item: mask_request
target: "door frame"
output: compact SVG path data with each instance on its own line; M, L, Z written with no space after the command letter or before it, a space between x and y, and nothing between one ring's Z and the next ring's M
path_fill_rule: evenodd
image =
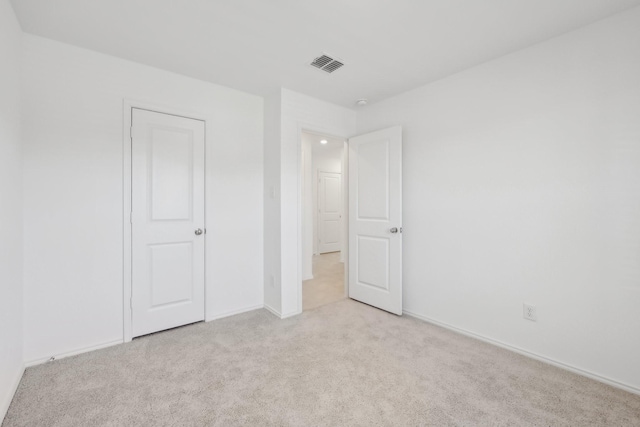
M348 288L349 284L348 277L348 215L349 211L348 206L349 195L348 188L348 184L344 178L348 173L348 146L349 136L342 136L338 130L321 127L310 123L298 122L297 131L297 224L297 283L298 309L296 315L303 312L302 284L303 280L303 259L302 255L303 249L303 191L304 185L302 173L302 134L306 132L344 140L341 172L342 176L343 220L343 243L341 253L341 260L344 264L344 295L348 298Z
M204 225L205 229L204 238L205 253L204 272L204 280L205 322L207 310L207 264L206 259L208 238L206 233L207 205L208 200L207 195L207 147L211 142L210 132L207 131L209 125L212 121L209 115L170 106L124 98L123 103L123 127L122 131L123 155L123 209L122 213L123 227L123 342L129 342L133 339L132 334L132 232L131 214L132 202L132 156L131 133L133 109L138 109L203 121L205 125L204 158L204 174L205 178L204 187L204 205L205 213Z

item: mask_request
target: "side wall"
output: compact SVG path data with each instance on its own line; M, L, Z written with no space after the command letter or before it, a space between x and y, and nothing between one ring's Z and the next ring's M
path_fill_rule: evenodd
M208 320L263 306L263 136L263 100L259 97L30 35L24 35L24 210L25 232L25 360L29 362L121 341L123 336L123 214L123 98L204 114L211 119L207 131L207 194L206 311Z
M0 424L8 408L23 371L23 286L22 263L22 170L20 106L21 72L21 53L22 33L12 8L8 0L0 0L0 57L3 61L0 70L0 266Z
M409 313L515 347L640 391L640 314L640 61L640 7L361 110L358 116L358 133L398 124L404 128L404 306ZM538 322L523 320L523 302L537 306Z

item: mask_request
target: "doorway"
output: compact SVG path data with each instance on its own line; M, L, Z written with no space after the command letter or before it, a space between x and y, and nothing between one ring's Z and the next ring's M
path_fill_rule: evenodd
M302 237L302 311L312 309L341 300L346 298L344 253L346 245L346 222L344 205L345 193L344 168L345 158L345 139L303 130L301 134L302 226L303 230Z

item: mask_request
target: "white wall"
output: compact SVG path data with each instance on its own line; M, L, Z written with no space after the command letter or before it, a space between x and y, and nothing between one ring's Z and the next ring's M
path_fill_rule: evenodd
M343 149L342 144L329 146L325 150L317 148L313 150L313 168L317 176L317 171L337 173L341 173Z
M4 417L23 371L23 288L22 263L22 172L20 108L21 68L21 47L22 33L11 6L7 0L0 0L0 57L2 61L0 68L0 262L0 422Z
M398 124L404 128L404 306L408 312L484 336L640 390L640 119L640 7L630 11L363 109L358 115L358 133ZM536 305L539 319L536 324L522 318L522 302Z
M208 320L263 305L263 198L263 100L259 97L30 35L24 35L24 123L25 319L25 360L30 361L122 340L123 244L122 200L123 196L123 99L127 98L203 114L212 119L207 128L206 284L207 290L206 314Z

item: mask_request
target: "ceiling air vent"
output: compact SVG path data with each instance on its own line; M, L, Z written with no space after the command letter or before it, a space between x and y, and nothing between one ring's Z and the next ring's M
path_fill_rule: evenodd
M311 65L326 72L331 73L342 67L344 64L343 62L325 54L324 54L312 60Z

